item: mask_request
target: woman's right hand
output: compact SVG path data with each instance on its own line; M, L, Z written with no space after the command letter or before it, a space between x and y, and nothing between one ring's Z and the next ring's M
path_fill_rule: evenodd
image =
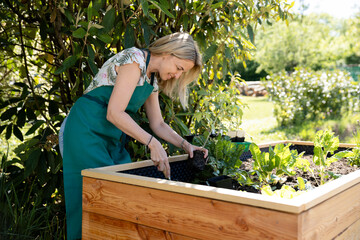
M154 163L158 170L163 172L165 176L165 178L170 179L170 167L167 154L166 152L159 141L155 138L153 138L150 142L148 146L150 149L151 155L151 159Z

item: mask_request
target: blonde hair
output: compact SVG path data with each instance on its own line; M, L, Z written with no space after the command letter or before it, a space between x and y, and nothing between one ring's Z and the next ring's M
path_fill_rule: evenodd
M175 78L170 79L166 81L162 81L158 78L160 87L163 92L170 97L179 97L180 102L185 109L187 106L187 100L188 96L187 87L190 83L197 79L201 71L202 65L202 60L197 43L193 39L190 34L186 33L175 33L168 35L161 38L152 43L149 47L151 54L158 55L165 54L169 54L181 59L190 60L194 62L194 67L186 73L183 73L177 81Z

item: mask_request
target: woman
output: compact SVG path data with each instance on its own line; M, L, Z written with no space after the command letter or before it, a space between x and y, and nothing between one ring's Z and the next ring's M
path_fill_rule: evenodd
M206 149L195 146L189 143L175 132L163 121L158 98L158 89L171 97L177 94L182 104L186 108L186 86L198 77L201 69L201 57L196 43L188 33L175 33L159 39L149 46L149 50L142 50L135 48L126 49L106 61L87 89L82 97L77 100L63 124L60 136L63 140L63 165L68 239L81 238L82 192L82 185L81 170L131 162L128 152L124 148L126 134L145 145L151 150L151 159L158 170L164 172L165 178L170 178L170 167L167 154L158 140L144 130L128 115L134 113L144 104L151 130L159 137L184 150L192 157L194 149L204 151L206 157L208 153Z

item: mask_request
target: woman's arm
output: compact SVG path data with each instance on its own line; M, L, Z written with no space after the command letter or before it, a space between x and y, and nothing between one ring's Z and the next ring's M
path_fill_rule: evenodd
M118 74L114 88L109 100L107 112L107 120L114 124L118 128L126 134L146 145L148 145L151 151L151 158L160 171L164 172L166 178L170 177L170 168L167 155L160 142L140 127L125 111L128 105L132 95L136 87L140 77L140 70L138 64L135 63L131 64L127 64L116 68Z
M193 151L198 150L203 151L206 158L208 154L208 150L191 144L184 139L172 129L169 125L164 122L161 112L158 97L158 92L154 92L156 93L152 93L145 103L145 108L148 119L149 119L150 127L155 134L159 137L172 144L177 147L181 148L187 152L192 159L193 156Z

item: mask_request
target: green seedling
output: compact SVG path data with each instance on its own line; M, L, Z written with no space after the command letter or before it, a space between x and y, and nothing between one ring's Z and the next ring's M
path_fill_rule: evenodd
M326 170L332 163L337 161L342 158L346 157L348 155L348 151L344 151L333 154L338 149L339 145L339 141L338 137L335 137L333 132L327 130L325 131L320 130L316 134L314 145L314 151L313 160L316 165L320 167L319 169L320 183L322 186L325 182L325 180L331 176ZM330 157L328 156L333 155Z

